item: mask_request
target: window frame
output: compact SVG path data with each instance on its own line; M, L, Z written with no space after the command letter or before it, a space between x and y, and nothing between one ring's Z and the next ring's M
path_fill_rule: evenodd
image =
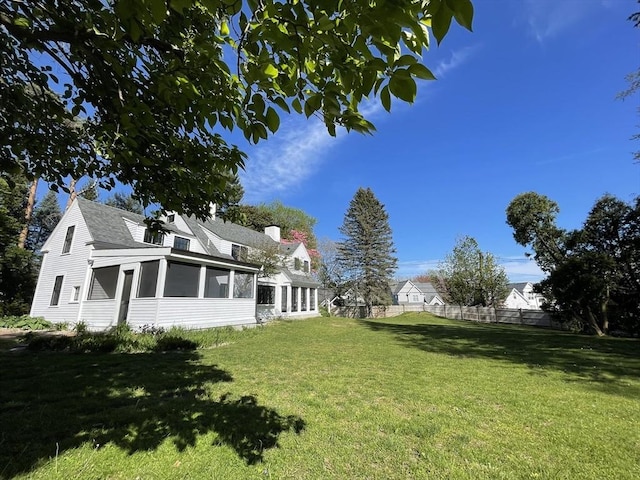
M158 282L159 273L160 269L160 260L153 260L149 261L145 261L140 263L138 283L138 287L136 293L136 298L157 298ZM155 272L155 285L153 288L153 295L141 295L141 292L143 284L143 280L146 280L146 276L150 273L145 274L145 265L150 265L155 263L157 266ZM147 284L151 284L148 281Z
M74 235L75 233L75 225L71 225L67 228L61 254L65 255L66 254L70 254Z
M161 232L153 232L147 228L145 228L143 239L143 243L145 243L160 246L164 245L164 234Z
M120 272L120 265L101 267L92 269L91 276L87 293L87 301L91 301L112 300L116 298L117 289ZM114 270L116 271L115 280L115 284L113 288L113 296L108 296L105 298L90 298L93 296L95 283L96 273L98 271L104 271L108 269ZM103 292L107 293L104 289L103 287Z
M185 237L175 235L177 236L174 237L173 248L181 250L188 251L190 250L190 239ZM184 247L178 245L178 243L183 243L181 242L186 242L186 248L182 248Z
M258 305L267 305L271 306L276 304L276 289L275 285L258 284L257 289L257 297L256 295ZM265 290L269 292L268 294L264 294Z
M49 306L57 306L59 305L62 288L64 279L64 275L57 275L54 281L54 285L51 297Z

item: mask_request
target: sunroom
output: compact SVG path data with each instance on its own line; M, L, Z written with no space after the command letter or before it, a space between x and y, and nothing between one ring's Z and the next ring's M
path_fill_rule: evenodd
M140 249L114 249L94 250L91 256L83 290L85 294L80 308L79 321L85 322L90 329L101 330L125 322L133 328L148 326L167 328L175 326L191 329L198 329L229 325L238 326L256 324L256 279L259 266L245 262L219 258L173 248L160 247Z

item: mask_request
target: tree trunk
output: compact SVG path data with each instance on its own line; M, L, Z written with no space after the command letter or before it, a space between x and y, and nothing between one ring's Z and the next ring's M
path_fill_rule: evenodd
M77 196L76 187L76 179L72 178L69 185L69 198L65 208L65 212L69 209L71 205Z
M592 327L598 336L604 336L605 334L599 326L595 316L593 314L590 308L587 308L586 311L590 326Z
M37 188L39 179L35 177L30 186L29 191L26 208L25 209L24 224L19 236L17 248L24 249L27 238L32 217L35 203Z

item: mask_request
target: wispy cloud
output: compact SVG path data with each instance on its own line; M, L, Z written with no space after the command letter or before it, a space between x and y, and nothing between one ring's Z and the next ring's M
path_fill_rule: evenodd
M584 19L602 9L611 6L606 2L591 1L585 0L526 0L524 3L524 19L528 27L529 32L537 41L541 43L558 35L570 29Z
M425 273L438 267L440 260L418 260L398 261L398 269L395 275L396 278L403 279L411 278Z
M527 281L536 282L541 280L545 277L544 273L532 259L523 256L521 257L511 257L501 258L500 265L504 268L508 278L512 282L522 282Z
M479 46L469 46L452 52L449 59L441 61L433 70L434 75L438 78L445 76L446 74L462 65L471 58L474 53L478 50Z
M284 193L296 188L301 188L305 181L315 173L346 134L344 131L338 131L336 137L329 135L324 124L315 117L309 119L299 116L292 116L285 119L279 131L267 141L249 149L245 171L240 174L241 181L245 190L244 200L250 204L282 197ZM365 117L370 120L382 109L378 101L365 104L360 110Z

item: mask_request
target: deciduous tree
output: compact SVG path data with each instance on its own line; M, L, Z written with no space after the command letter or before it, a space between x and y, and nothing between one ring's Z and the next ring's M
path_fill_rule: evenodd
M349 0L345 2L253 0L146 0L96 1L25 0L0 3L0 155L3 171L22 171L63 187L65 178L99 177L102 189L113 187L116 181L133 186L137 198L145 205L159 203L164 209L207 217L210 203L227 204L229 177L243 167L246 156L219 134L237 127L251 142L258 142L279 129L280 115L291 111L320 117L332 135L338 127L367 133L375 129L358 110L362 101L378 95L385 109L390 110L392 96L413 103L417 92L416 79L435 78L421 60L433 35L439 43L447 33L453 20L470 30L474 11L470 0L394 1Z
M437 287L442 290L448 302L459 305L474 306L501 306L508 293L508 279L503 268L498 265L494 256L490 253L481 251L476 240L468 235L457 240L453 250L442 263L434 276Z
M375 196L370 188L365 189L359 188L351 201L340 230L344 238L338 245L338 258L341 266L355 288L355 294L363 298L370 316L373 305L385 305L390 303L391 299L389 284L397 267L397 262L388 215L385 210L384 206Z

